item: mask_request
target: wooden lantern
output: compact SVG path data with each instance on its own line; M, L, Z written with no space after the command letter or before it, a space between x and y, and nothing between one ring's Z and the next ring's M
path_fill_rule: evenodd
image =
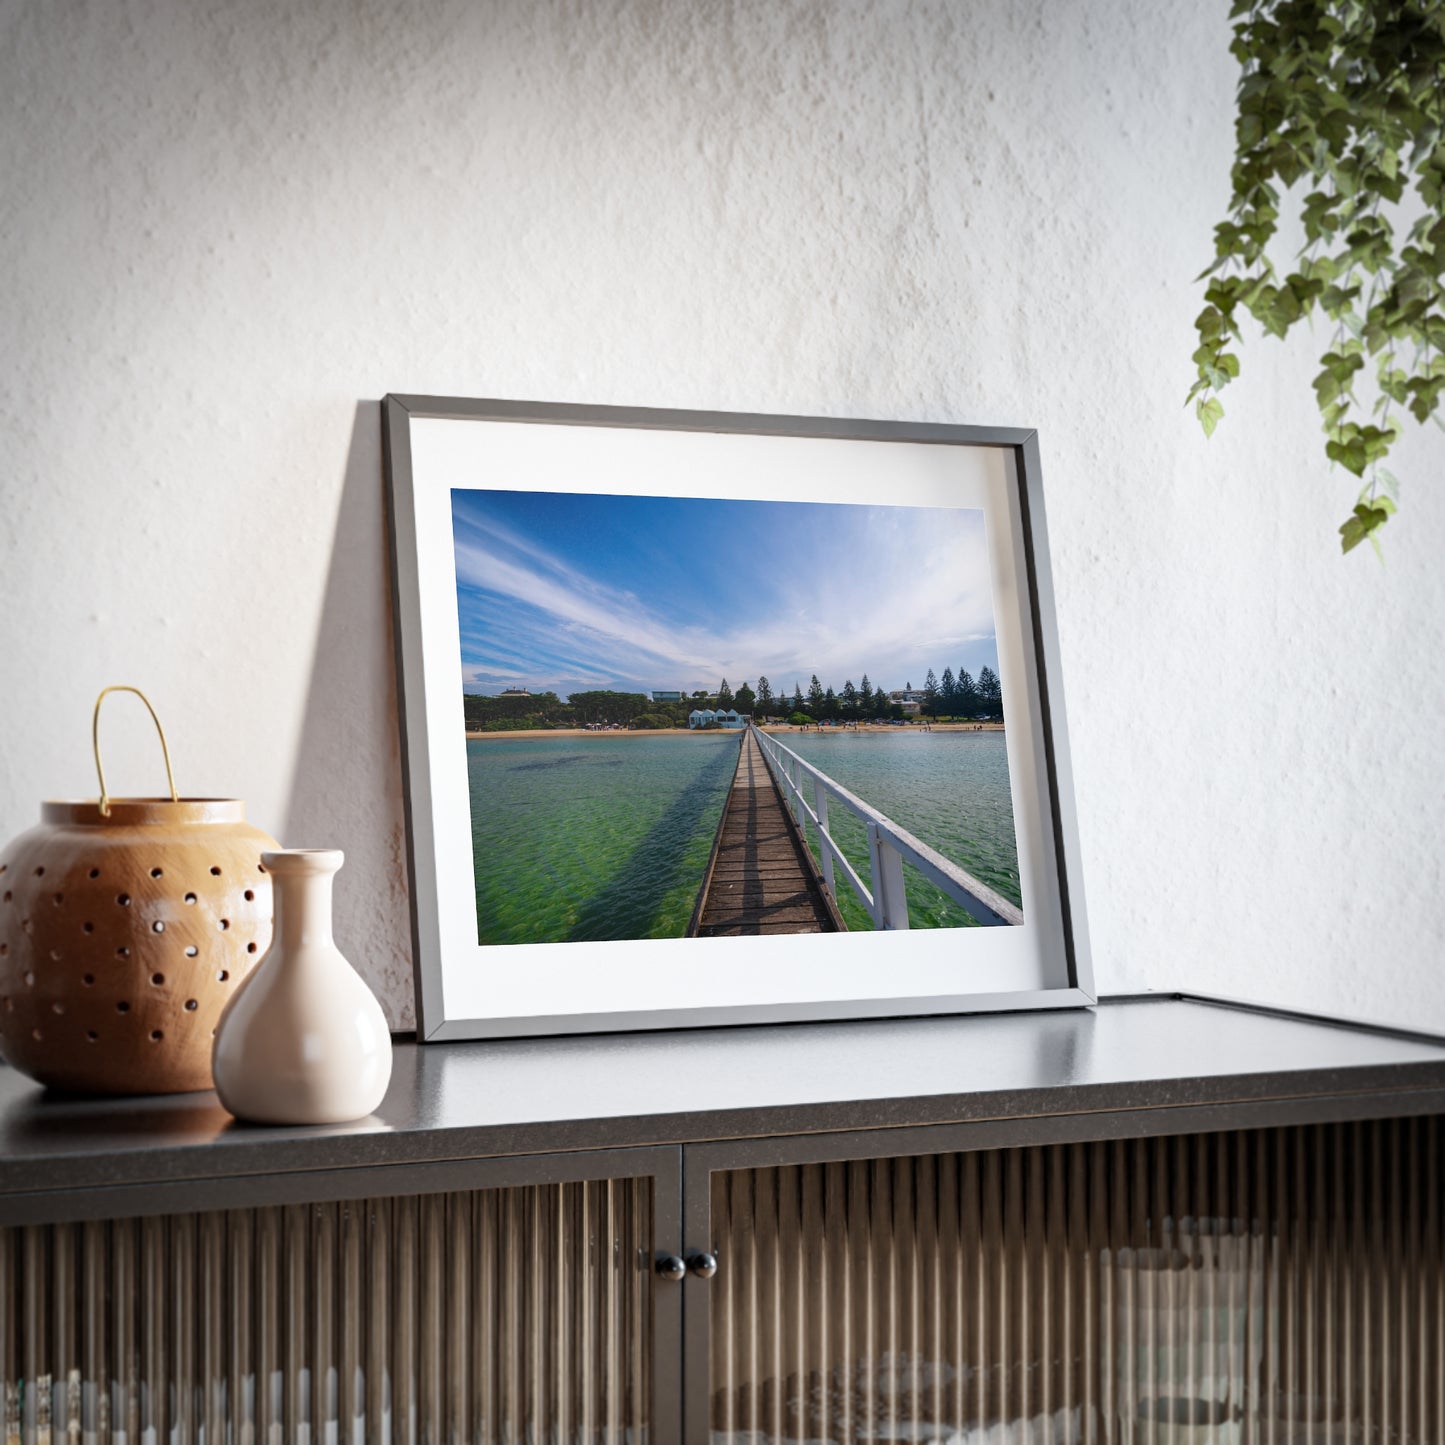
M273 890L260 854L279 847L269 835L245 822L243 802L230 799L182 799L176 793L165 736L157 718L171 792L170 799L109 799L97 744L100 706L108 692L138 690L107 688L96 702L95 747L101 794L99 801L43 803L41 824L0 848L0 1050L11 1065L46 1085L68 1090L117 1094L178 1092L212 1087L211 1042L221 1009L270 943Z

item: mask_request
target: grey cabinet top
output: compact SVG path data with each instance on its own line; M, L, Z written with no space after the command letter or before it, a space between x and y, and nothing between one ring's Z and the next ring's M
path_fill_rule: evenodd
M354 1125L289 1128L238 1125L209 1094L98 1100L55 1096L0 1066L0 1195L500 1156L994 1120L994 1143L1031 1142L1030 1124L1075 1115L1075 1137L1181 1132L1297 1120L1334 1120L1445 1111L1445 1041L1169 995L1107 1000L1092 1009L428 1045L397 1043L392 1086L378 1115Z

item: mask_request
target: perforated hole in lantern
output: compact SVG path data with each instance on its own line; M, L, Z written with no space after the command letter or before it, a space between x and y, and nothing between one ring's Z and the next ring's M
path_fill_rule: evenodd
M49 950L49 958L51 962L60 962L62 957L60 950L56 949Z
M8 871L8 865L4 864L0 864L0 876L5 875Z
M42 1031L38 1028L33 1028L31 1031L32 1038L36 1041L43 1041L43 1036Z
M258 949L258 945L253 941L247 945L247 954L255 954Z
M131 1006L129 1002L125 1000L119 1000L115 1006L117 1012L123 1014L128 1013Z
M117 896L116 901L119 906L127 907L131 904L131 899L129 893L122 893Z
M65 1004L60 1001L54 1001L51 1006L53 1012L57 1015L63 1015L65 1012Z
M197 1010L198 1006L198 1001L194 999L187 999L184 1005L186 1011L193 1012Z
M149 1037L152 1042L160 1042L164 1036L162 1030L156 1029L151 1031Z
M184 895L184 902L188 905L194 905L197 900L197 896L194 892L189 892Z
M150 876L153 878L159 878L163 876L163 870L159 867L155 867L150 870Z
M8 955L9 949L9 945L6 943L0 942L0 957L4 957Z
M219 866L211 866L210 871L211 875L217 877L221 876L222 871Z
M156 920L152 926L152 931L158 934L165 932L165 923L161 920Z
M220 931L224 931L228 930L230 926L230 920L223 918L218 921L218 927Z
M150 981L155 986L159 987L165 985L165 974L158 972L152 974Z
M9 904L12 900L13 895L10 891L6 891L3 895L3 903Z
M13 1013L15 1009L14 1000L7 996L3 1000L5 1012L9 1013Z
M44 866L37 866L34 871L34 876L39 877L44 876L46 870L45 870Z
M199 951L198 947L194 945L188 945L184 951L186 957L193 958L197 956Z
M228 970L222 969L217 973L217 981L223 983L227 982L230 976Z
M92 934L94 931L94 926L93 922L88 921L83 924L83 932L87 934Z
M126 946L117 947L116 956L123 959L130 957L131 950Z
M56 893L53 897L53 904L58 907L63 906L64 900L64 895L61 893Z
M264 865L258 863L258 872L262 874L266 874L266 869Z
M93 880L99 878L100 874L100 870L97 868L93 868L89 870L89 878Z
M86 1035L87 1041L90 1043L94 1043L98 1041L99 1035L97 1031L93 1030L87 1030Z
M83 975L82 980L83 984L87 987L93 986L95 983L95 974L87 973Z
M35 982L35 976L33 972L26 972L24 975L24 982L27 987L33 987Z
M247 889L244 893L244 899L248 902L253 902L255 898L254 890Z

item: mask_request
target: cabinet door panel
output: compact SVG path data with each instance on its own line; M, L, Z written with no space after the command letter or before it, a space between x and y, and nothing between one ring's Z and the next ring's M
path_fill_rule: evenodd
M548 1440L616 1445L648 1439L652 1388L654 1180L643 1176L0 1229L0 1354L5 1440L13 1445L44 1445L50 1441L247 1445L251 1442L502 1442Z
M1097 1441L1136 1445L1237 1445L1254 1440L1439 1442L1445 1435L1445 1119L1419 1119L713 1170L708 1187L716 1276L687 1286L707 1296L708 1432L713 1445L868 1441L934 1445ZM693 1331L689 1326L689 1380L700 1380ZM702 1432L690 1400L691 1440Z

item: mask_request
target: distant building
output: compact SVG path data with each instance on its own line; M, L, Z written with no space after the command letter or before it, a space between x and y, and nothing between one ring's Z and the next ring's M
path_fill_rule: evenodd
M529 690L523 687L510 687L503 690L498 696L505 697L526 697L531 696Z
M689 716L689 727L694 728L704 727L710 724L725 728L741 728L746 726L746 719L732 709L717 711L710 709L694 709Z
M903 689L891 691L888 695L891 702L901 704L905 714L917 714L925 697L923 689Z
M676 703L684 700L682 691L660 690L653 689L650 696L654 702Z

